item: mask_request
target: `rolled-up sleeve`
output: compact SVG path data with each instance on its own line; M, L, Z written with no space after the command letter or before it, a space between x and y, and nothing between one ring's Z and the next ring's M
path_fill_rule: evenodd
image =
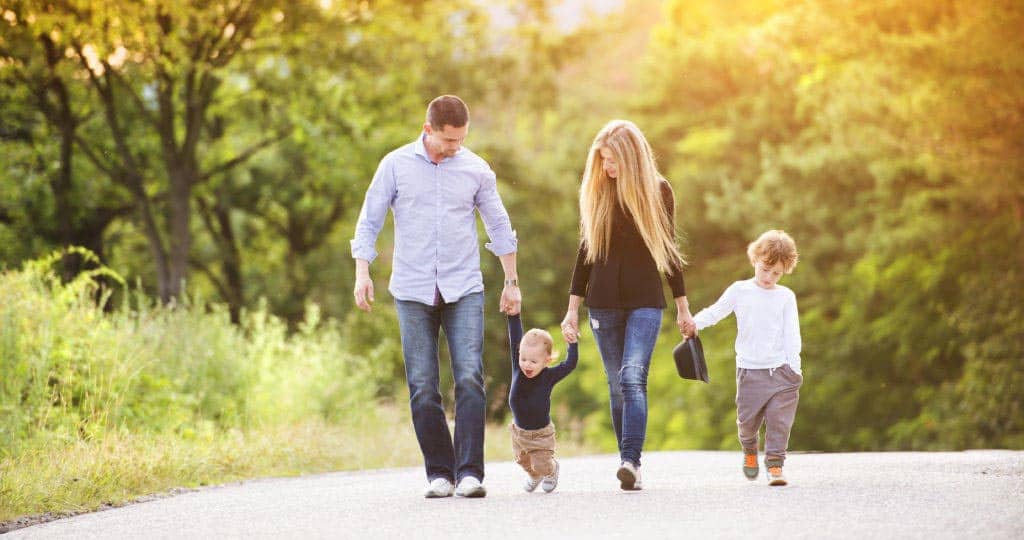
M350 242L353 259L363 259L373 263L378 254L375 245L378 234L382 228L388 211L394 199L396 192L396 184L394 172L393 160L386 157L380 163L368 189L355 228L354 237Z
M517 251L517 241L516 234L511 225L510 219L497 190L496 174L488 168L482 172L481 185L476 195L475 203L484 225L490 242L485 244L485 248L498 256L506 255Z

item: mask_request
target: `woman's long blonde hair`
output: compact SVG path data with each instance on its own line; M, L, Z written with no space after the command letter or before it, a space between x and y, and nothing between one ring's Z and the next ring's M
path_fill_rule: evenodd
M676 244L672 221L664 206L660 183L665 180L658 171L651 147L642 133L634 123L624 120L612 120L597 133L590 149L582 181L580 203L582 239L587 249L587 262L592 263L605 258L609 253L615 205L620 204L633 218L639 232L659 271L663 273L678 269L685 263ZM609 178L602 166L601 148L609 150L617 164L618 174L616 179Z

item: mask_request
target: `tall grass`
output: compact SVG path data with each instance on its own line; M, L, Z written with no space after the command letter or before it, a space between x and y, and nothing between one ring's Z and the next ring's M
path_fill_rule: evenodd
M52 270L60 253L0 274L0 532L33 521L25 516L56 516L120 504L146 495L261 476L291 475L336 470L422 465L422 460L404 401L404 389L397 383L401 348L392 322L385 317L363 318L342 326L335 320L322 320L315 306L308 307L304 322L293 332L263 305L243 315L241 324L232 324L225 308L191 299L172 307L161 307L141 294L124 290L123 279L104 267L64 284ZM486 454L489 460L511 460L507 429L493 424L488 426ZM588 449L566 436L560 440L560 454L577 456ZM100 281L122 288L125 301L109 310L110 295Z
M112 310L104 309L111 295L99 283L124 284L118 275L104 268L84 274L66 284L51 270L60 253L0 274L0 521L28 513L73 510L124 500L177 485L193 485L263 474L287 474L332 468L356 461L341 454L341 441L355 434L366 437L377 413L374 360L352 353L337 322L321 320L316 307L309 308L304 322L295 333L263 306L245 314L240 325L232 324L226 309L191 299L175 307L160 307L140 294L126 291L124 304ZM296 440L306 442L305 448L295 448ZM320 432L324 441L311 441Z

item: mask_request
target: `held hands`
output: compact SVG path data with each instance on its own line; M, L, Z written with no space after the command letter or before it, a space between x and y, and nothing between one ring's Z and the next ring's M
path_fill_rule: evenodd
M567 313L560 326L563 336L568 344L577 343L580 335L578 327L578 312L570 310Z
M696 336L698 332L696 323L688 309L678 311L676 321L681 334L687 339Z
M500 311L508 315L518 315L521 309L521 291L517 285L505 285L502 292L500 303Z

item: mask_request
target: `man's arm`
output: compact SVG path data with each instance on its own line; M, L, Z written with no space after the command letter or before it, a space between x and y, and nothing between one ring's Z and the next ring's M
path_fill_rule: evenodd
M476 207L484 223L487 235L491 241L484 246L499 257L504 273L504 284L499 311L511 315L519 313L521 305L521 294L518 284L516 263L517 240L508 215L497 190L495 173L488 168L483 174L480 187L475 198Z
M352 255L356 262L355 283L353 292L356 304L359 309L369 312L374 299L373 284L369 274L369 265L378 255L375 246L376 239L384 223L387 211L391 204L396 192L394 174L389 160L385 158L379 165L366 194L355 229L354 238L350 241Z

